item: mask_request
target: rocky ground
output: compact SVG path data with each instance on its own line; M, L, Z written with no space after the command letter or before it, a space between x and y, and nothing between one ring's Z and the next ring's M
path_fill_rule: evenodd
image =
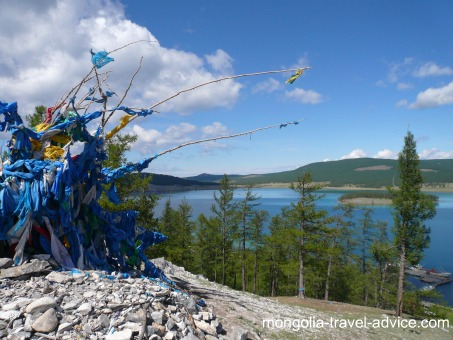
M397 320L384 311L373 309L347 308L347 305L331 303L322 306L311 300L306 300L307 306L300 305L297 299L282 298L283 302L233 290L227 287L211 282L200 276L194 275L162 259L154 259L154 263L163 269L176 286L171 287L158 280L152 280L135 275L130 276L117 273L108 273L96 271L56 271L50 258L41 257L27 262L21 266L12 267L11 259L0 259L0 339L128 339L303 339L444 339L453 338L453 328L441 327L432 329L392 327L375 329L338 324L334 328L332 322L336 320L346 323L367 317L369 321L376 319Z

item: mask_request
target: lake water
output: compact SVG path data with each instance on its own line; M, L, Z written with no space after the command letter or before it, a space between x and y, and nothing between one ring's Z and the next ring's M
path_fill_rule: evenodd
M449 272L453 272L453 193L432 193L439 197L436 216L426 224L431 227L431 240L430 247L425 250L424 257L422 263L423 267L430 268L442 269ZM210 208L213 203L214 190L201 190L197 191L191 191L168 194L163 194L156 209L156 215L160 216L167 198L170 198L172 207L176 208L184 197L192 207L193 211L193 219L196 219L198 215L202 213L208 216L211 214ZM253 191L256 195L261 197L258 202L262 204L257 207L268 211L271 217L281 212L281 208L289 205L298 199L297 194L292 190L288 188L255 188ZM338 198L347 191L321 191L326 195L318 203L318 208L327 210L332 213L334 207L338 205ZM390 227L393 224L391 212L391 208L387 206L375 206L373 216L374 220L386 221ZM442 294L449 305L453 307L453 282L448 284L442 285L436 288L436 291ZM235 200L242 200L245 196L245 190L239 189L235 189ZM415 285L421 285L417 280L411 280Z

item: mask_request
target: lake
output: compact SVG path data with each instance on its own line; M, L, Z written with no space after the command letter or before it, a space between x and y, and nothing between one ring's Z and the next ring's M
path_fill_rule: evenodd
M453 193L447 193L443 192L439 193L431 192L435 195L439 197L436 216L426 224L431 228L431 242L429 248L426 249L424 258L422 262L423 267L429 268L442 269L449 272L453 272ZM171 207L176 208L184 197L192 207L193 211L193 219L196 219L198 215L202 213L208 216L211 214L210 208L213 203L214 190L199 190L167 194L163 194L155 211L159 218L168 197L171 201ZM298 199L298 195L292 190L288 188L255 188L253 191L256 195L262 197L257 201L262 204L257 207L268 211L271 217L281 212L281 207L288 206ZM334 207L338 205L338 198L348 191L331 190L322 190L325 195L318 203L318 208L327 210L332 213ZM393 223L391 212L391 208L387 206L375 206L373 216L374 220L386 221L390 227ZM453 283L449 283L436 288L436 291L442 294L449 305L453 307ZM241 189L236 189L234 199L241 200L245 197L245 190ZM412 280L410 281L419 286L418 280Z

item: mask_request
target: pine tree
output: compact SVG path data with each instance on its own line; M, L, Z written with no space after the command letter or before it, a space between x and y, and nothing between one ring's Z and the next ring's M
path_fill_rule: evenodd
M234 189L227 175L224 175L219 186L219 195L214 192L214 199L215 203L211 206L211 211L213 212L215 220L221 236L221 247L222 269L222 276L221 283L226 285L227 264L231 254L235 235L237 231L238 222L237 213L237 206L233 200L234 196Z
M317 238L325 227L325 219L328 213L324 210L318 210L315 203L324 196L318 192L323 186L313 183L311 172L306 172L300 177L296 183L291 183L290 188L299 194L298 202L292 204L290 213L293 226L298 229L297 238L299 243L298 258L299 262L298 275L298 298L305 298L305 263L309 250L313 250L316 246Z
M241 253L241 273L242 291L246 292L246 245L250 238L250 232L249 227L250 221L253 215L253 209L260 203L252 203L260 198L252 193L252 187L248 186L246 191L244 199L238 204L238 209L240 217L240 231Z
M204 214L200 214L197 219L196 226L196 241L195 241L197 250L196 263L196 271L206 276L210 281L219 282L220 275L218 275L221 271L221 249L222 239L218 229L218 221L214 218L207 218Z
M257 286L258 264L261 257L262 250L264 244L263 233L264 224L268 221L269 217L269 213L264 210L255 211L251 221L252 241L254 258L253 273L253 293L256 294L257 290Z
M335 208L337 214L331 217L333 223L326 236L328 245L327 246L326 252L328 259L326 276L324 300L328 302L329 296L331 279L333 268L335 263L341 263L341 259L350 255L352 251L350 245L351 245L352 231L353 224L350 220L352 217L352 213L355 208L351 205L347 204L345 205L341 205Z
M158 196L148 193L148 186L152 179L151 174L141 173L133 173L116 180L114 184L120 203L115 203L109 200L104 192L100 199L100 203L103 208L112 211L134 210L139 212L137 220L138 224L149 229L155 229L157 225L157 219L154 218L154 209L158 201ZM105 167L115 168L123 166L127 164L127 152L131 150L131 146L138 138L134 135L127 134L125 135L117 135L109 140L105 147L107 158L104 162ZM107 192L112 187L105 187Z
M405 271L406 263L415 264L419 263L423 255L423 251L429 244L429 237L430 229L425 225L425 221L433 218L436 212L435 202L431 200L421 191L423 182L423 178L419 165L419 157L416 151L416 142L412 133L408 132L404 140L404 147L398 158L399 177L401 182L398 189L390 188L390 192L393 194L392 203L394 210L394 241L399 254L399 270L396 314L398 317L402 316L403 310L403 300Z

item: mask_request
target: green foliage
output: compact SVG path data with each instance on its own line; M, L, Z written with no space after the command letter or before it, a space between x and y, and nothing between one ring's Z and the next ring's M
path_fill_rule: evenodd
M46 113L46 107L42 105L35 107L35 112L32 114L26 115L25 119L26 119L28 126L28 127L33 128L37 125L42 123L45 121Z
M420 168L420 163L416 148L416 143L412 133L410 131L405 138L405 142L403 150L399 155L398 163L401 183L398 189L392 188L388 188L393 197L393 206L395 211L394 218L394 225L395 243L398 249L405 248L406 258L411 264L418 264L422 258L424 249L429 246L429 237L430 229L425 225L425 221L433 218L436 212L436 203L429 199L428 196L421 191L423 180Z
M219 196L214 192L214 199L215 203L210 207L214 217L212 221L215 228L217 228L221 238L221 244L220 244L222 264L222 278L221 283L225 285L227 271L232 264L231 262L234 239L235 239L239 222L237 210L237 206L233 201L234 193L234 189L228 177L225 174L219 185Z
M255 185L267 183L290 183L295 181L306 172L311 172L313 175L313 181L326 184L333 187L384 188L394 185L398 186L400 184L398 176L398 161L390 159L359 158L334 161L320 162L309 164L294 170L275 173L264 174L252 176L231 176L232 181L236 184L241 185ZM423 171L423 183L430 186L442 188L447 183L453 183L453 159L443 159L439 160L421 160L420 167ZM207 179L211 181L215 181L215 176L208 177L200 177L200 180Z
M162 216L158 224L158 231L169 237L165 242L149 250L154 254L154 258L162 256L173 263L183 267L189 271L193 271L197 269L195 263L195 252L196 246L194 241L195 223L192 219L192 208L184 198L176 210L172 208L170 200L166 201Z
M424 249L429 246L429 237L430 229L425 225L425 221L434 217L436 211L435 206L435 202L429 200L425 194L421 192L423 180L420 168L420 163L416 148L416 143L412 133L408 132L404 140L404 146L402 151L399 155L398 162L399 175L401 183L398 189L390 188L389 189L393 196L392 204L394 208L394 241L399 253L399 272L396 315L401 316L403 311L404 271L407 261L411 264L418 264L422 258ZM416 308L410 305L409 309Z
M116 204L110 201L105 193L102 194L99 202L102 207L110 211L134 210L140 212L137 219L138 225L148 228L155 228L158 220L154 218L154 208L157 204L158 199L157 196L149 194L147 190L151 177L138 174L130 174L115 181L117 192L122 203ZM127 134L123 136L118 135L107 141L105 149L108 158L103 162L105 167L117 168L127 164L127 160L126 153L130 150L132 143L136 141L137 136ZM108 190L108 186L104 189Z

